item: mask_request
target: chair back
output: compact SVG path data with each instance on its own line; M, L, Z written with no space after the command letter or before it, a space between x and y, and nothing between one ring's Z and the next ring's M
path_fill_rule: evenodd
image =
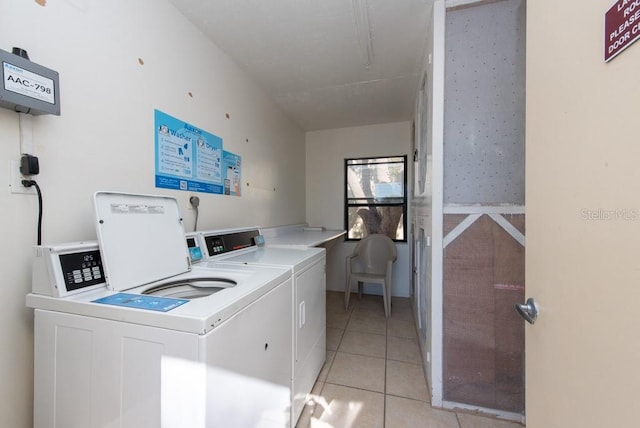
M388 260L395 261L397 257L397 249L392 239L385 235L381 234L371 234L360 240L355 249L354 254L357 254L361 267L363 272L375 274L385 274L387 267Z

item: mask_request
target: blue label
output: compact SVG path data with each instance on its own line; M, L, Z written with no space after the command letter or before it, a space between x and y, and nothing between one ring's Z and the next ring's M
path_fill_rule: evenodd
M194 261L198 261L202 259L202 252L200 248L201 247L191 247L193 248L189 248L190 256L191 260Z
M167 312L188 302L188 300L144 295L124 293L118 293L113 295L94 300L93 302L96 303L127 307L154 311Z

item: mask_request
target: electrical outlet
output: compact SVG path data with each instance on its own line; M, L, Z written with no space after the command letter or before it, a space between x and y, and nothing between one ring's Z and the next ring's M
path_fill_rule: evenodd
M20 161L16 161L12 160L10 163L10 183L11 193L18 194L31 194L36 195L35 187L26 187L22 185L22 180L27 178L20 173Z

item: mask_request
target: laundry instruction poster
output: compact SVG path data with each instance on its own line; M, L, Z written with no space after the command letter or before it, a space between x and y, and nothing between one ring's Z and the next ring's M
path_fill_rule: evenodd
M222 194L224 190L224 182L227 173L223 169L223 144L221 138L155 109L155 179L156 187L179 190L218 194Z
M231 152L223 151L223 160L222 164L223 174L225 175L224 182L224 195L241 196L241 157Z

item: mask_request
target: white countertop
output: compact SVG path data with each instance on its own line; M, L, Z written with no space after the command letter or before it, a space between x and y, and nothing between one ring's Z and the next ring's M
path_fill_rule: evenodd
M342 230L305 230L303 227L294 231L292 231L275 236L265 237L266 245L289 246L305 247L303 248L322 246L326 245L346 234L346 231Z

